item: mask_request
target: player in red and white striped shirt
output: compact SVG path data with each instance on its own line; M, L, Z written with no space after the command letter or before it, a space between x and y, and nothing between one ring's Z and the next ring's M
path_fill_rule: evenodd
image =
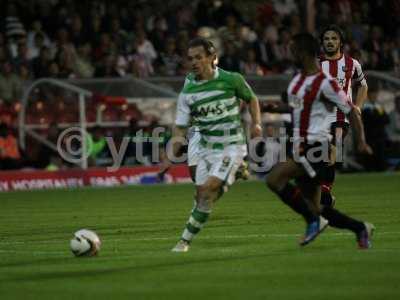
M340 28L335 25L330 25L322 31L320 40L323 50L323 54L320 59L320 63L322 71L336 79L340 87L347 95L352 100L352 86L354 82L359 85L354 103L360 110L367 97L368 86L360 64L357 60L343 53L344 35ZM341 147L343 139L345 138L349 124L343 113L339 110L335 109L328 117L334 137L334 145ZM326 171L323 177L321 202L327 205L332 205L334 202L334 198L331 193L332 186L335 178L335 167L333 163Z
M306 245L318 236L331 220L339 226L343 217L350 218L330 207L331 214L322 214L319 206L320 200L320 175L328 165L330 161L329 149L332 138L330 131L330 123L327 117L335 106L349 116L361 151L367 153L371 151L365 140L360 110L354 106L344 92L333 78L321 71L316 59L319 48L317 41L309 34L300 34L295 36L292 50L296 61L302 72L294 77L288 87L288 94L289 104L292 108L294 137L294 144L293 157L275 166L267 178L267 186L280 197L283 202L289 206L296 212L302 215L307 223L306 232L300 245ZM355 232L360 248L369 248L373 226L368 223L364 223L351 219L355 228ZM296 179L299 184L295 185L290 183L290 179Z
M320 58L321 70L336 79L339 85L351 100L352 98L352 86L354 83L359 84L355 101L352 102L361 109L367 97L368 88L367 83L360 64L357 60L348 55L343 53L344 36L340 28L335 25L330 25L321 33L321 42L323 50L323 54ZM338 112L337 119L336 121L345 121L339 118L345 117Z
M303 73L297 74L292 80L288 88L288 96L289 104L292 108L293 136L294 142L299 141L308 144L329 142L332 140L331 129L331 124L327 117L334 108L338 107L340 111L348 114L352 110L353 106L344 92L339 87L336 81L328 75L319 70L312 74L307 75Z

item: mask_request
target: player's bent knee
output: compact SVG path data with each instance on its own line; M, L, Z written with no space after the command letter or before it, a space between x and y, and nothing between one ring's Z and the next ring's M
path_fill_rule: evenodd
M209 185L201 185L203 186L199 186L199 188L197 190L197 200L200 201L205 201L212 197L213 192L210 188Z
M207 199L201 198L197 201L196 206L200 211L207 212L211 212L212 206L212 202L205 200Z
M275 191L275 192L279 190L281 186L284 186L286 182L285 177L279 172L272 172L267 176L266 181L266 183L269 188L273 191Z
M330 193L321 193L321 197L320 202L322 209L326 207L327 208L333 208L335 204L335 197Z
M197 186L196 191L196 198L199 202L201 198L204 198L204 196L207 190L205 185L200 185L202 186Z
M216 193L220 191L221 187L223 186L223 182L221 179L214 177L210 177L207 181L203 186L205 189L206 190L212 193Z
M266 184L268 187L269 188L272 190L274 190L276 186L276 182L273 180L276 179L271 177L271 176L268 176L266 179Z

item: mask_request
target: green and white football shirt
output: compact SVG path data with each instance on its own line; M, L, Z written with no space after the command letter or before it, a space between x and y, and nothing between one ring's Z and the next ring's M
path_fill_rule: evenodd
M243 128L241 124L240 107L240 99L248 102L255 98L255 94L240 74L226 71L216 67L214 78L210 80L199 81L195 80L194 75L190 73L186 78L185 83L178 99L176 119L176 125L184 127L195 126L199 128L201 135L201 139L200 143L208 148L223 150L226 146L234 144L245 144L245 138Z

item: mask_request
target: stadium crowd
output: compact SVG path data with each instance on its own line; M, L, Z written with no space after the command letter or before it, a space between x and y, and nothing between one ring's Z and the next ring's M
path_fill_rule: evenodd
M22 81L45 76L68 78L110 77L131 75L142 77L157 75L169 76L184 75L187 70L185 51L188 40L198 34L208 35L218 45L221 67L241 72L247 75L265 75L284 72L290 69L292 59L288 46L291 36L304 28L300 17L302 1L286 0L260 1L252 13L244 13L229 1L193 1L190 6L182 1L172 1L167 5L160 1L2 1L1 14L2 26L0 34L0 61L2 65L2 77L12 74L9 80L16 88ZM400 61L400 33L399 26L400 4L396 1L316 1L316 29L333 22L345 29L347 36L346 51L360 60L365 69L384 70L399 73ZM17 96L14 91L8 90L0 96L6 102ZM1 82L3 91L4 78Z
M273 0L248 3L237 1L203 0L187 2L183 1L118 1L59 0L45 1L25 0L1 1L0 8L1 25L0 30L0 120L14 126L15 116L20 108L18 101L21 97L24 83L41 77L64 78L86 78L134 76L142 78L152 76L184 76L189 69L185 54L187 42L196 35L202 35L212 40L218 48L219 66L224 69L240 72L245 75L266 76L273 74L290 73L294 71L293 61L288 44L291 36L303 30L306 1L282 0ZM381 70L400 76L400 3L394 0L379 1L344 0L331 1L315 1L315 28L321 29L328 24L336 23L346 31L345 51L360 61L364 70ZM14 119L6 117L14 114Z

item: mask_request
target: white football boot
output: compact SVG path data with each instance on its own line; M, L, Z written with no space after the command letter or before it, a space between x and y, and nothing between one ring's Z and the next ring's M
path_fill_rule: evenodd
M190 244L187 242L183 240L180 240L176 245L171 251L174 252L188 252L190 248Z

